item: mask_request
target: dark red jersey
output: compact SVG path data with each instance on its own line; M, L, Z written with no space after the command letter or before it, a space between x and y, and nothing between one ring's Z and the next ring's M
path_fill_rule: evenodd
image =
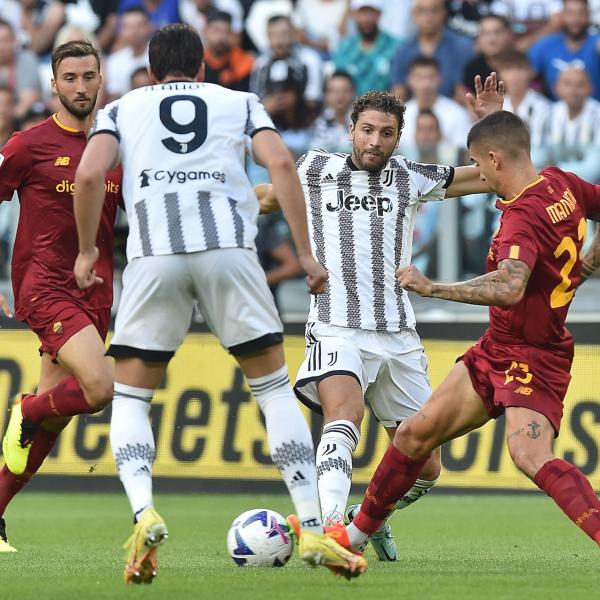
M48 302L69 296L91 309L111 307L112 303L113 251L113 234L117 207L121 199L121 168L110 171L106 178L106 196L97 239L100 256L95 268L104 283L85 290L78 289L73 273L74 263L78 253L78 240L73 210L73 197L75 173L86 144L86 134L64 126L53 116L28 130L14 134L0 151L0 200L10 200L16 190L20 204L20 214L12 260L12 278L16 317L24 321L34 309L38 301Z
M502 344L513 345L522 344L540 347L566 355L573 352L573 340L565 325L568 309L580 281L581 263L580 254L585 238L587 217L600 218L600 186L591 184L570 173L552 167L542 171L541 176L513 200L498 200L497 205L502 211L499 228L492 241L487 262L487 272L494 271L501 260L512 258L525 262L532 271L523 299L516 305L507 308L490 307L490 334L494 340Z

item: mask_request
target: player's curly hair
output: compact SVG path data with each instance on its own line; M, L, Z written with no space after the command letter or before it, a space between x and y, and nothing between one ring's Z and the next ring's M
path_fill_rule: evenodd
M404 122L405 104L393 94L387 91L371 90L359 96L354 102L351 117L351 121L355 126L361 113L367 110L375 110L397 117L399 128L399 133L403 130Z

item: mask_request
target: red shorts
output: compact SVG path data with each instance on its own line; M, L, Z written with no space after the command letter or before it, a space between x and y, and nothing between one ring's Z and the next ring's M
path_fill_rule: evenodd
M36 303L35 309L24 320L40 340L41 344L39 350L41 354L48 353L54 362L61 347L73 336L88 325L92 325L96 327L103 341L106 340L111 314L111 308L86 308L67 297L62 300L52 300L45 303L40 301Z
M563 402L571 377L570 373L572 357L563 356L531 346L521 345L505 345L495 342L487 332L484 336L460 358L468 369L472 384L476 392L482 397L486 410L493 419L504 413L505 407L524 407L540 413L549 420L558 436L563 410Z

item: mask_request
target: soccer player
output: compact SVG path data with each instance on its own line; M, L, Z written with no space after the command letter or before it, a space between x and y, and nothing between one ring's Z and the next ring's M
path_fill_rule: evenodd
M422 296L489 306L490 324L484 336L459 359L448 376L419 412L401 425L371 480L361 509L347 529L350 546L360 549L388 516L391 506L411 488L431 453L441 444L482 426L491 419L505 413L508 451L516 467L554 500L564 513L593 540L600 545L600 502L588 480L577 467L553 455L552 444L559 431L574 349L573 337L565 327L566 314L581 278L582 262L580 255L586 231L586 219L600 220L600 188L553 166L537 172L530 159L530 135L521 118L503 110L484 117L471 130L467 139L471 158L481 171L481 176L500 197L496 207L502 211L499 229L493 237L487 260L487 274L468 281L452 284L433 283L412 266L398 268L398 284ZM597 238L592 251L586 255L587 275L597 266Z
M454 167L415 163L400 155L392 156L399 143L404 121L404 104L387 91L371 91L360 96L353 105L349 133L352 144L352 154L310 151L298 160L298 170L303 187L314 254L328 270L329 278L325 293L313 298L306 328L307 348L294 389L299 399L310 408L324 415L324 427L316 455L319 492L324 523L329 526L342 522L351 486L352 456L360 440L360 429L367 399L379 421L392 439L399 423L416 413L431 394L425 352L415 328L415 316L407 294L395 280L395 269L410 264L413 228L419 205L423 202L489 191L476 166ZM397 504L397 508L405 508L426 494L436 482L440 471L440 453L436 450L423 465L418 478ZM378 557L382 561L396 561L397 550L389 526L385 524L370 540ZM269 186L262 186L266 206L276 201ZM348 508L349 518L358 506Z
M366 570L364 559L344 549L322 531L312 439L289 382L282 346L282 327L254 248L258 203L244 170L244 154L251 147L255 160L268 169L282 203L311 293L322 293L328 275L311 254L301 188L292 159L257 96L199 82L203 76L203 48L198 34L187 25L170 25L157 32L150 41L149 54L151 85L131 92L100 111L76 176L75 210L80 250L74 270L79 284L85 290L98 281L93 269L99 255L95 242L101 208L104 173L121 159L124 167L124 199L130 227L127 248L129 262L123 276L123 291L109 354L116 358L111 443L117 466L137 523L130 541L125 577L128 582L150 582L156 573L156 547L167 537L167 525L153 507L151 471L156 450L149 421L150 403L170 361L188 331L195 299L211 330L237 360L265 417L272 460L280 471L299 514L303 530L298 552L305 562L324 565L349 578Z
M107 172L102 188L101 223L96 240L103 256L96 266L97 274L106 283L94 289L80 290L72 272L72 264L78 253L78 244L72 202L76 169L84 149L101 83L98 52L89 42L77 41L59 46L52 55L52 87L61 104L57 114L28 130L14 135L0 151L0 200L10 200L17 190L20 204L20 214L12 261L12 277L16 317L25 322L40 339L41 371L37 394L27 394L13 405L8 429L3 444L5 464L0 472L0 517L13 497L22 489L39 468L72 414L97 411L112 399L112 360L104 356L104 342L109 324L112 301L113 230L117 207L121 197L121 170L116 168ZM0 551L12 551L7 541L4 520L0 518Z

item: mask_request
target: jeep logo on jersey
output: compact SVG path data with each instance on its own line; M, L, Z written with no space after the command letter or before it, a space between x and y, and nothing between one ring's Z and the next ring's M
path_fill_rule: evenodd
M327 203L326 207L329 212L338 212L342 210L353 211L360 209L370 212L376 211L378 216L382 216L386 213L393 211L393 203L391 199L384 197L368 194L361 197L353 194L345 194L343 190L337 190L337 204Z
M169 184L174 183L184 184L189 181L199 181L213 179L225 184L226 180L226 174L219 171L208 172L204 171L173 171L165 170L143 169L139 175L141 188L149 187L152 182L165 182Z

